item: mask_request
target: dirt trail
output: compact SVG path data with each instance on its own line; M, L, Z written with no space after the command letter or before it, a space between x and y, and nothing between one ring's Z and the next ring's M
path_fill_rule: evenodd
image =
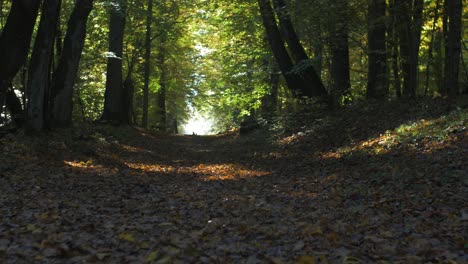
M466 261L464 233L466 217L462 210L465 201L460 180L465 167L455 162L451 175L446 175L442 169L451 155L438 160L438 154L413 157L389 154L376 157L352 157L348 159L332 159L306 148L286 148L267 144L268 138L260 133L242 139L232 135L204 137L200 136L155 136L142 131L134 131L127 141L109 137L78 138L68 142L46 142L47 152L27 154L28 144L15 141L16 151L11 149L0 174L0 263L29 263L33 262L62 263L283 263L322 261L336 262L349 261L374 262L379 260L424 262L451 260ZM453 148L455 155L463 154L463 150Z

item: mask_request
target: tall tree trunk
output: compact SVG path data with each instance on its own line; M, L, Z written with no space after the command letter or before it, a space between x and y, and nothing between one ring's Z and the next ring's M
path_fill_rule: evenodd
M448 21L448 28L446 42L446 49L445 72L445 85L449 96L454 97L459 93L459 86L458 82L459 72L459 66L461 54L461 40L462 18L462 0L445 0L446 4L445 5L446 9L443 11L447 13Z
M437 30L437 23L439 19L440 0L436 0L436 5L434 10L432 28L430 34L430 39L428 51L428 60L426 66L426 72L425 76L426 78L425 80L424 95L427 96L429 88L430 72L431 74L430 67L432 66L433 62L433 52L435 35Z
M412 14L413 14L411 26L410 61L411 68L410 71L410 75L411 93L410 97L415 98L417 93L417 91L419 84L419 53L421 41L422 28L423 22L423 16L424 0L414 0Z
M109 40L109 48L110 56L108 57L106 87L105 96L104 111L101 120L110 121L116 123L122 123L122 96L123 90L122 65L123 45L126 11L126 5L125 0L116 0L110 8Z
M23 114L20 102L11 88L11 81L25 63L29 49L32 35L39 8L41 1L35 0L16 0L12 2L11 9L6 24L1 33L0 38L0 93L6 94L7 100L6 104L17 125L22 125L23 118Z
M27 129L35 131L39 131L45 128L48 99L50 75L51 73L51 66L55 35L61 7L61 0L45 0L42 9L41 18L38 31L33 50L29 67L29 76L27 84L27 91L28 97L27 108Z
M349 55L347 15L348 7L347 0L334 0L333 13L338 17L334 20L330 34L330 45L332 61L331 64L331 77L332 81L330 89L331 89L330 96L331 94L332 99L329 103L336 104L341 97L349 93L350 85L350 72Z
M277 112L278 106L278 97L279 87L280 75L280 71L276 62L273 58L269 60L265 60L265 68L269 69L270 73L266 81L269 85L269 93L262 98L262 104L261 111L266 117L273 115Z
M306 64L308 65L301 73L307 87L304 88L308 90L307 94L309 94L312 96L326 96L327 92L319 76L315 70L312 64L308 63L309 61L309 57L306 52L304 48L300 42L299 38L293 25L289 13L290 11L284 0L273 0L275 8L276 14L278 15L280 23L280 29L288 45L289 50L292 57L296 65L299 64Z
M400 73L399 60L399 39L398 20L397 16L398 14L396 9L395 0L389 0L389 8L390 26L388 27L389 31L388 34L389 38L389 42L391 53L391 65L393 77L393 85L395 90L395 94L398 99L402 96L401 87Z
M398 31L399 41L400 55L401 71L403 82L403 91L402 95L407 96L411 96L413 93L413 87L411 87L410 77L411 73L410 54L411 17L409 5L408 0L395 0L395 6L397 14Z
M403 96L410 98L415 98L418 84L418 69L420 40L421 38L422 22L423 0L414 0L410 1L406 0L395 0L398 16L397 17L400 25L399 30L400 50L403 80Z
M123 122L129 124L133 123L132 119L133 109L134 87L134 82L132 76L136 62L137 57L135 52L134 54L128 63L127 75L124 81L123 88L123 93L122 97L123 99L122 106Z
M148 0L147 3L146 31L145 40L145 50L144 79L143 96L142 123L142 127L147 128L148 126L148 112L149 90L150 73L151 61L151 55L152 31L153 9L153 0Z
M387 59L386 40L386 0L369 0L368 5L368 47L369 51L367 97L382 100L388 97Z
M93 0L77 0L69 20L66 35L64 41L63 50L53 76L51 90L51 124L57 126L64 126L72 124L73 97L73 88L76 79L82 51L86 35L86 26L89 15L93 7Z
M158 129L161 131L166 132L167 113L166 108L167 79L166 58L166 42L167 36L165 32L161 36L158 58L159 78L159 89L157 94L158 106L157 110L157 114L159 121Z
M440 94L444 94L445 81L444 78L444 47L443 49L444 43L444 35L443 30L439 28L435 33L434 42L433 46L434 46L433 51L434 55L432 67L433 69L433 75L435 79L436 89L437 87L437 92Z
M310 96L310 94L307 94L307 90L303 89L304 85L303 81L298 74L292 72L294 65L285 47L284 42L282 38L276 22L273 10L270 4L270 0L257 0L269 43L274 56L278 64L284 78L289 89L296 93L296 96Z

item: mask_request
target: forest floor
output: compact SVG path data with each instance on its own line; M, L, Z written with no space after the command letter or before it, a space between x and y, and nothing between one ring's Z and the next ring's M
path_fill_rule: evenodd
M423 263L434 262L467 263L468 185L468 108L446 107L447 102L439 100L404 104L398 103L376 106L357 106L331 113L306 114L277 121L275 130L260 129L240 137L236 132L214 136L174 136L155 134L138 128L98 125L77 127L37 136L26 136L21 132L0 137L0 263L283 263Z

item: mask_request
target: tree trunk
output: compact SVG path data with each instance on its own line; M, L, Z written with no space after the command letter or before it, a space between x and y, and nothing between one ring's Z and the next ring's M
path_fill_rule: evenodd
M123 122L127 124L129 124L133 123L132 120L133 109L134 87L134 82L132 76L136 61L136 55L133 55L131 59L128 64L127 74L123 85L123 93L122 97L123 99L122 106Z
M380 100L386 99L388 95L387 62L386 37L386 4L385 0L369 0L368 9L368 54L369 52L368 73L367 97Z
M27 105L27 129L35 131L39 131L45 128L45 124L47 109L50 77L51 71L51 66L56 30L60 12L61 4L61 0L45 0L43 5L40 23L31 58L29 69L29 76L27 84L27 95L28 100Z
M427 96L429 88L430 73L430 68L433 63L433 52L435 35L437 30L436 26L439 19L439 15L440 1L442 0L436 0L436 5L434 10L434 14L431 32L430 33L430 39L428 51L428 60L426 66L426 76L425 82L424 95Z
M403 96L410 98L415 98L418 84L418 63L422 24L422 20L423 0L415 0L411 1L403 0L396 0L397 18L400 25L399 29L400 53L402 67L403 83Z
M152 38L151 40L152 32L153 8L153 0L148 0L147 3L148 7L147 8L146 27L145 46L145 50L144 79L143 96L142 123L142 127L147 128L148 126L148 112L149 90L150 71L151 63L151 48Z
M167 79L166 58L166 39L167 37L165 32L161 36L161 40L160 42L158 58L159 78L159 89L157 95L158 102L157 115L159 122L158 129L161 131L166 132L167 113L166 108Z
M435 32L434 42L433 47L434 45L434 49L433 51L434 55L432 67L433 69L433 75L435 79L436 89L437 87L437 92L440 94L444 94L444 86L445 88L444 79L444 47L443 49L444 43L444 34L442 30L443 29L438 29L436 33Z
M106 89L105 94L104 111L101 120L110 121L116 123L120 123L123 121L122 114L122 96L123 90L122 65L123 45L126 11L126 5L125 0L117 0L110 8L109 40L109 50L110 54L108 58L107 69Z
M274 13L272 8L270 4L270 0L257 0L269 43L275 58L278 63L280 69L284 78L289 89L296 93L296 96L310 96L304 88L304 84L299 75L291 72L293 69L294 65L286 49L275 19Z
M421 41L422 26L423 22L422 19L424 3L424 0L414 0L412 13L413 13L411 28L411 39L410 48L411 46L410 55L410 66L411 64L410 75L411 93L405 93L414 99L416 97L419 81L419 53Z
M395 2L397 0L389 0L389 9L390 23L388 35L389 37L389 42L391 53L391 65L393 77L393 83L395 91L396 98L401 98L402 94L401 89L401 83L399 71L400 71L399 62L399 37L398 23L397 12Z
M15 92L11 84L6 88L6 93L5 104L10 113L12 119L17 126L21 126L24 122L24 116L22 106L20 99L16 96Z
M13 78L25 63L28 53L31 39L41 0L15 0L12 3L11 9L6 24L1 33L0 38L0 92L6 94L7 100L7 106L18 125L22 125L22 111L20 102L10 87ZM17 106L13 101L19 101L19 109Z
M288 45L289 50L292 57L296 65L302 63L307 63L309 62L309 58L297 35L296 31L293 25L289 14L289 10L284 0L273 0L276 12L279 18L280 24L280 29ZM327 92L319 76L315 70L312 64L309 63L308 65L301 73L301 74L305 81L307 92L311 96L326 96Z
M445 0L447 9L443 10L447 15L449 21L448 24L448 28L446 42L445 77L445 84L448 95L452 97L456 97L459 92L459 86L458 82L459 72L459 67L461 52L461 40L462 18L462 0Z
M52 82L51 107L51 124L57 126L64 126L72 124L73 97L73 88L77 75L80 59L86 35L86 26L88 17L93 7L93 0L77 0L69 20L63 48L57 67L54 73Z
M330 45L332 61L331 64L331 77L332 81L330 89L331 89L330 94L332 98L330 102L332 104L337 103L339 99L349 93L350 85L350 75L348 35L347 14L348 7L347 0L334 0L334 13L337 17L334 22L333 27L330 33Z

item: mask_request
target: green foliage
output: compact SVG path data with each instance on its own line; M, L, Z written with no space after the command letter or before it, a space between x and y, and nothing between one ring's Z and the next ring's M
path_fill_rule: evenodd
M446 140L449 136L452 133L465 130L468 123L468 109L459 109L446 116L431 120L424 120L424 119L402 125L395 129L396 136L396 140L406 142L415 142L426 139Z

